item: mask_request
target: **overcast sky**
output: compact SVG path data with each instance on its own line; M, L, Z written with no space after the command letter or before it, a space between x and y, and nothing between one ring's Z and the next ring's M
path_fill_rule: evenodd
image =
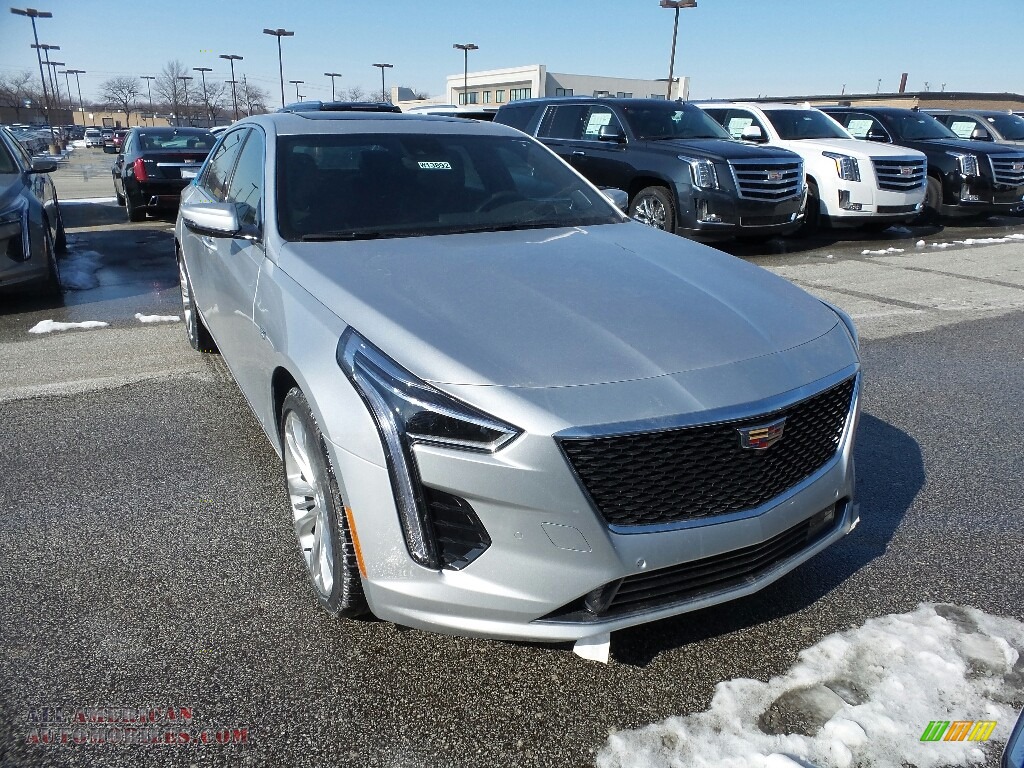
M295 36L283 39L284 80L305 80L300 91L309 98L330 99L329 71L344 73L337 86L379 90L380 72L372 63L393 63L386 83L405 85L434 96L444 93L445 75L462 73L463 57L451 44L472 42L481 47L469 55L470 71L542 63L555 72L641 78L667 77L674 11L659 8L658 0L513 0L508 2L396 0L358 3L320 0L174 1L157 4L83 0L33 0L33 7L53 12L53 18L38 20L40 43L62 46L51 58L88 72L80 78L85 99L97 95L101 81L117 75L155 75L172 58L190 67L213 67L207 78L223 81L231 76L221 53L245 56L235 71L278 95L276 38L261 33L264 27L293 29ZM700 0L696 9L681 10L676 74L691 76L691 98L729 98L764 95L789 96L867 92L897 90L901 71L909 73L908 90L956 90L1024 93L1024 56L1019 52L1024 19L1023 0ZM0 15L0 75L26 70L37 72L30 20L6 12Z

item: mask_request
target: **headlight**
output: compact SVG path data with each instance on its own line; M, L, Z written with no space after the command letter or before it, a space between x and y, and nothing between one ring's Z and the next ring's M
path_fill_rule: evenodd
M14 205L0 212L0 250L13 260L18 262L27 260L31 253L30 248L28 218L28 205L24 198L19 197Z
M858 160L854 157L838 153L828 152L822 152L823 156L827 157L834 160L838 176L842 179L857 182L861 181Z
M690 168L691 179L693 186L703 189L720 189L716 170L713 162L709 160L705 159L692 158L687 156L679 155L678 159L688 163Z
M976 155L951 151L945 153L957 159L958 167L961 174L967 176L980 176L978 159Z
M337 361L369 408L382 439L395 498L408 550L415 561L427 568L440 568L440 563L435 542L429 530L424 496L412 447L418 443L468 451L494 453L522 433L519 429L487 415L434 388L405 370L349 327L341 337L337 350Z

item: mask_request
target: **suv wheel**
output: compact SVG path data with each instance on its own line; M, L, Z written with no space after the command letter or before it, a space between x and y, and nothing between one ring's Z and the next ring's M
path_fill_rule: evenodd
M675 232L675 213L670 194L665 188L652 186L643 189L634 196L629 206L629 216L639 222L669 232Z

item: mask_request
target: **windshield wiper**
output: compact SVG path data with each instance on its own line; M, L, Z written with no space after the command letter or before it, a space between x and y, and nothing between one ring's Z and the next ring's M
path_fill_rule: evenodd
M378 231L363 231L341 230L337 231L306 234L301 237L301 241L309 242L324 241L344 241L367 240L377 239L386 236L400 236L396 233L385 233Z

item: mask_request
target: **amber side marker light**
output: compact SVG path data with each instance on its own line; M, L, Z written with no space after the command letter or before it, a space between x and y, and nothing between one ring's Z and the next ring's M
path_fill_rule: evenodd
M367 574L361 549L354 521L354 517L351 509L346 505L345 512L356 556L358 569L362 578L367 578Z

